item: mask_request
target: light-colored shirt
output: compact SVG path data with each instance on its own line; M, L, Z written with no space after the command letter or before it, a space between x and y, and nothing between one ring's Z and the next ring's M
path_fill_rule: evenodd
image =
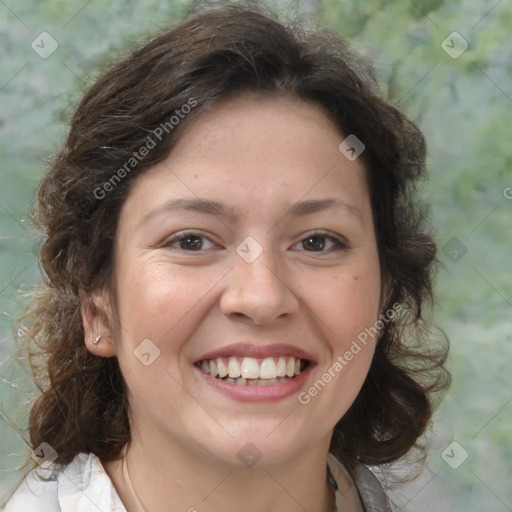
M59 472L49 469L37 468L29 473L2 510L9 512L127 512L99 458L93 454L80 453L72 462ZM328 459L329 482L335 490L336 507L339 512L391 512L387 499L378 480L368 468L360 463L350 472L330 453Z

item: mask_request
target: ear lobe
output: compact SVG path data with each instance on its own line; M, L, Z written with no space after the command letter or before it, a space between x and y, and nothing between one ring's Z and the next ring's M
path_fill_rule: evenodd
M112 357L117 354L117 350L112 326L113 322L110 307L110 303L106 289L95 291L88 295L84 290L80 289L79 296L81 305L80 308L84 331L84 341L87 349L95 355L102 357Z

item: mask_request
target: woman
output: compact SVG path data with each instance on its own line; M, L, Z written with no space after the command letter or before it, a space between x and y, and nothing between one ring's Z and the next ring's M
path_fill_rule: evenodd
M377 94L376 87L342 40L328 32L309 33L285 26L260 10L230 6L191 16L178 26L157 36L102 75L84 97L71 120L69 136L40 184L34 218L45 237L40 256L47 282L24 319L33 321L27 335L40 347L34 371L42 390L31 411L29 426L35 466L11 497L5 510L232 511L387 511L391 508L381 486L366 466L392 462L407 453L426 429L433 411L431 394L446 387L445 352L426 345L424 303L429 299L436 246L421 226L413 191L424 170L424 139L414 124Z

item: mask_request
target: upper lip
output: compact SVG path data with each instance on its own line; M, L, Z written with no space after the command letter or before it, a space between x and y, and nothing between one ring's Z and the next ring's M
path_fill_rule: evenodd
M268 357L291 356L301 359L316 362L314 357L307 352L292 345L281 343L264 345L247 343L235 343L215 350L202 355L196 362L213 359L220 357L228 357L232 356L243 357L250 357L258 359L263 359Z

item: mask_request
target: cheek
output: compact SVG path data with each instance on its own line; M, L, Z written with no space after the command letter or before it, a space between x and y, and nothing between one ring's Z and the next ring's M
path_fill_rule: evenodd
M117 339L118 358L128 391L132 408L147 414L154 414L152 407L158 402L160 410L177 414L181 408L190 405L190 396L180 384L184 380L180 363L180 354L187 340L193 332L204 313L204 308L208 303L208 295L214 292L216 284L223 275L217 272L202 272L197 268L188 269L171 265L167 262L154 260L136 261L130 265L120 262L117 283L118 311L120 326Z
M163 353L177 349L186 337L202 308L202 304L208 302L208 293L214 293L215 286L222 278L222 272L203 271L197 267L188 269L157 260L143 262L135 260L135 264L128 266L119 265L119 275L117 287L119 316L121 324L122 345L132 346L144 339L151 339Z
M325 327L324 333L331 341L332 347L341 350L362 332L375 324L379 313L380 287L379 268L369 267L361 269L341 269L322 278L315 280L315 286L303 287L307 292L303 295L308 306L319 319L318 325Z
M370 266L370 270L362 272L340 272L317 284L313 293L309 294L310 300L308 306L319 320L315 323L319 327L326 342L327 353L326 358L322 360L314 379L311 384L298 398L301 404L314 404L325 418L327 424L335 424L345 414L356 398L366 378L374 353L375 343L372 339L372 333L379 315L380 286L379 273Z

